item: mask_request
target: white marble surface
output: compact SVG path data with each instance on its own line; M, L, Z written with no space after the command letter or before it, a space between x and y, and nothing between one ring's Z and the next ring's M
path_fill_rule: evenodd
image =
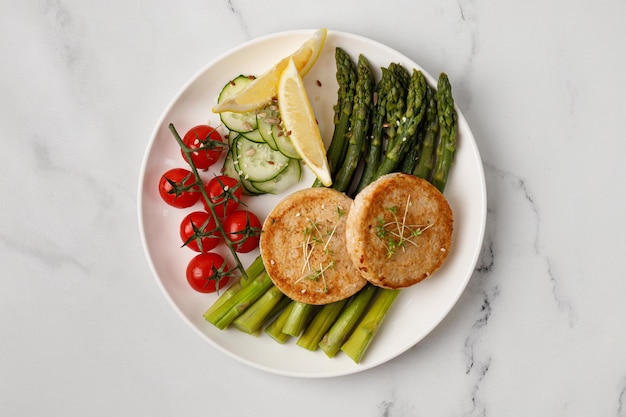
M626 245L625 142L626 4L623 0L481 1L452 0L411 2L337 1L322 0L301 6L286 0L136 1L93 2L52 0L0 1L0 116L3 135L0 168L3 185L0 224L0 416L222 415L231 416L299 415L386 416L626 416ZM294 379L255 370L212 349L173 312L154 281L143 253L137 223L137 184L141 160L150 134L161 112L184 83L210 60L249 39L277 31L323 27L369 36L413 58L432 74L445 69L455 84L455 97L474 132L484 162L488 191L488 222L482 255L475 273L456 307L426 339L398 358L366 372L332 379Z

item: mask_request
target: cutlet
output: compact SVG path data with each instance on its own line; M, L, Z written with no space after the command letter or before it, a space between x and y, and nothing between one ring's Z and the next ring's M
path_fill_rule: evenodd
M358 292L367 282L354 266L346 248L345 231L346 219L353 202L351 198L336 190L321 187L300 190L286 197L273 209L264 222L260 242L260 249L265 267L274 284L287 296L294 300L309 304L321 305L344 299Z
M427 181L411 175L400 173L396 173L383 176L369 185L356 196L353 206L346 219L346 236L347 248L354 264L368 281L377 286L394 289L408 287L429 277L441 266L449 253L453 229L453 213L446 199L434 186Z

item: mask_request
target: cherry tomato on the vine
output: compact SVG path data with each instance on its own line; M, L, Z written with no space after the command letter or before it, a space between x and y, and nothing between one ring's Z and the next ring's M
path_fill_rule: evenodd
M239 203L242 196L242 189L239 181L231 177L220 175L212 178L206 183L205 188L211 202L215 205L214 208L218 217L222 218L227 216L238 208L240 203ZM203 198L202 201L206 211L210 210Z
M201 253L193 257L188 264L186 271L186 275L188 282L193 289L199 292L206 293L210 293L222 288L229 282L230 277L230 269L222 256L212 252L207 253Z
M218 161L226 147L223 136L214 128L208 125L197 125L189 130L183 137L183 142L189 149L198 149L190 154L193 163L197 169L206 170ZM184 153L181 148L181 153L184 159L185 157Z
M205 211L196 211L186 215L181 222L180 227L180 234L183 244L190 249L197 252L207 252L215 248L221 240L219 233L216 230L216 223L214 218Z
M223 222L223 227L226 235L234 245L235 250L240 253L246 253L258 248L262 224L258 217L252 212L245 210L237 210L228 216Z
M158 186L159 194L166 203L177 208L185 208L190 207L200 200L201 193L197 185L194 185L196 181L192 172L186 169L180 168L173 168L164 173L161 177Z

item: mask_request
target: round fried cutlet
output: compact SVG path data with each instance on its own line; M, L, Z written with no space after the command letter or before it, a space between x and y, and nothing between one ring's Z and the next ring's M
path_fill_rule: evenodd
M431 183L412 175L396 173L383 176L362 190L355 198L353 207L347 218L346 230L348 251L354 263L368 281L377 286L393 289L408 287L429 277L440 267L448 255L453 231L453 213L446 199Z
M287 296L294 300L309 304L321 305L344 299L358 292L367 282L353 264L351 258L346 251L345 230L346 219L352 204L352 199L340 192L326 188L311 188L297 191L284 199L273 209L264 222L260 242L260 249L265 267L274 284Z

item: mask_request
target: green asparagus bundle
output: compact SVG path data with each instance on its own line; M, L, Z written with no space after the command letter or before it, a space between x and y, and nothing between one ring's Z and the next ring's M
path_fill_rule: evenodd
M413 163L414 167L412 171L415 176L428 180L430 180L430 175L433 169L436 155L435 152L435 147L437 144L437 137L439 129L439 121L437 111L436 94L430 86L427 92L428 107L426 115L425 126L421 131L423 136L420 143L417 158ZM410 167L406 167L406 172L410 172Z
M349 188L360 160L367 134L369 130L374 83L374 77L368 60L361 54L358 59L358 74L352 114L350 131L347 150L340 168L333 182L333 187L339 191L346 192Z
M428 86L424 77L421 71L414 69L410 79L406 101L406 110L397 121L397 128L393 137L388 137L387 149L374 179L394 171L397 167L407 148L413 144L427 107L425 99Z
M349 132L358 75L354 64L349 54L338 46L335 51L336 69L336 78L338 83L337 102L334 108L335 112L334 121L335 126L331 143L327 151L327 157L331 174L334 175L343 160L348 146L347 137ZM313 185L314 187L323 185L317 178Z
M440 139L436 154L437 154L436 163L432 177L432 182L442 193L445 187L456 149L457 121L457 116L454 105L450 83L446 74L442 73L439 78L436 97L439 121Z
M426 112L424 116L423 125L418 131L413 144L408 150L402 159L401 165L399 167L399 171L409 174L413 174L422 178L425 176L416 175L414 172L417 166L417 161L422 153L425 140L429 139L434 143L435 137L438 132L438 126L437 107L435 97L435 92L432 87L427 86L425 98L426 108ZM427 172L430 172L432 165L431 165Z

